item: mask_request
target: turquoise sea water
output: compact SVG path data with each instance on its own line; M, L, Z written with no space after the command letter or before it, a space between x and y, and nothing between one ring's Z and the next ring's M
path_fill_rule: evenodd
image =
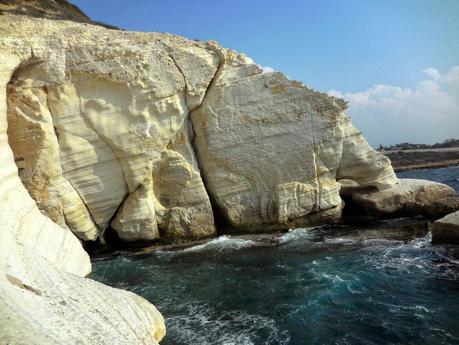
M205 244L174 252L158 252L143 257L118 258L94 262L92 278L110 285L136 292L154 303L165 316L168 333L162 344L221 344L232 345L255 344L430 344L459 344L459 262L449 256L444 248L430 246L429 237L407 243L381 240L357 241L336 238L316 242L308 229L296 229L282 236L280 247L257 248L252 241L223 236ZM459 190L459 167L402 173L402 177L433 179L448 184Z

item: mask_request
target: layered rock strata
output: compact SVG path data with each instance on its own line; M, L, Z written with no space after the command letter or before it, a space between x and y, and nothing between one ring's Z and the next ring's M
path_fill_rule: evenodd
M147 241L180 242L200 239L216 235L215 219L239 232L269 231L340 220L342 205L338 180L350 179L362 187L372 187L377 194L401 187L387 158L372 149L343 113L346 107L344 101L313 90L276 72L267 74L249 58L211 42L197 42L167 34L115 31L88 24L5 15L0 22L0 175L0 336L8 343L22 342L29 344L157 344L165 332L162 316L153 306L136 295L107 287L84 278L90 271L90 262L81 245L82 241L105 241L108 232L113 230L122 241ZM440 194L416 194L416 198L429 205ZM368 196L358 195L364 208L380 204ZM394 199L391 203L406 205L411 201ZM388 210L384 205L373 208Z
M278 73L266 73L248 58L212 43L194 42L170 35L120 32L89 25L14 17L14 26L7 21L2 24L3 42L6 49L24 53L8 85L8 137L18 165L21 179L42 212L59 225L70 230L83 240L104 240L107 229L115 230L121 240L129 241L161 239L170 243L197 239L215 235L213 207L228 225L239 231L263 231L328 222L340 218L342 204L336 179L351 178L362 186L389 187L397 182L387 158L374 151L343 113L346 102L312 90ZM31 40L27 33L41 26L40 38Z
M5 344L127 344L157 344L165 334L163 318L150 303L131 293L111 288L85 278L91 269L89 258L76 237L68 228L60 226L42 213L57 214L47 210L57 209L53 204L43 205L33 200L19 177L12 150L8 142L6 89L15 69L21 68L21 62L31 59L31 51L6 48L3 40L0 56L0 138L0 328L0 341ZM43 139L46 134L46 121L41 122L42 116L47 116L46 112L41 113L35 118L27 118L34 131L29 134L38 139L29 150L51 150L55 147L52 140ZM33 183L40 180L57 184L50 191L66 210L73 216L74 209L70 206L65 208L67 200L57 198L67 188L57 170L44 170ZM54 162L41 157L36 160L43 164ZM46 200L50 196L34 196L39 200ZM36 102L30 105L40 110L40 103ZM40 211L37 205L49 207ZM73 219L81 215L77 211ZM37 194L46 189L37 190ZM75 197L70 193L69 198Z
M34 21L18 17L20 29L16 31L5 25L2 30L11 37L3 42L17 51L20 46L29 56L22 59L8 86L8 131L9 143L15 155L22 181L42 211L57 224L70 229L83 240L103 239L105 230L112 226L122 240L152 240L161 237L177 241L184 239L190 240L213 235L215 231L212 210L207 192L202 181L190 137L194 135L187 115L201 102L218 66L218 56L206 44L193 42L167 35L152 35L112 31L92 26L87 27L68 22ZM24 35L35 27L42 26L42 37L37 43ZM57 31L62 31L64 36L73 37L66 40L56 40ZM100 43L94 44L92 37L98 37Z

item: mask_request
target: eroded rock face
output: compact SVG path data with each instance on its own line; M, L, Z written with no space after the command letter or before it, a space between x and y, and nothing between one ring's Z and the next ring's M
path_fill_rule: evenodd
M112 228L123 241L154 240L177 242L203 238L216 234L212 205L232 225L240 230L258 231L339 220L342 205L335 180L340 176L352 177L364 185L387 187L396 181L388 160L372 150L343 114L344 102L312 90L277 73L266 74L248 58L210 42L196 42L165 34L149 34L114 31L91 25L4 15L0 23L0 122L1 177L0 184L0 269L0 333L7 342L16 342L18 330L26 330L20 340L30 344L156 344L165 334L163 318L152 305L135 295L106 287L82 277L90 272L89 259L74 234L84 241L104 240L106 231Z
M56 223L71 230L83 240L104 240L106 230L112 228L123 241L152 240L175 242L204 238L215 234L214 216L210 200L227 223L241 231L266 231L333 221L340 219L342 204L336 179L350 178L364 186L389 187L397 181L387 158L374 151L344 115L345 102L315 91L278 73L263 73L261 68L246 57L212 43L196 42L165 34L148 34L113 31L93 26L16 17L17 29L4 23L1 30L9 39L3 39L4 46L34 52L16 70L8 86L9 141L17 160L23 182L42 211ZM23 33L41 25L40 40L32 40Z
M397 181L388 159L373 150L342 113L346 107L344 101L314 91L297 82L288 79L280 73L263 73L258 66L241 61L238 56L228 54L221 56L224 62L218 72L201 107L192 113L191 118L196 134L195 145L208 188L220 209L231 226L242 231L265 231L270 228L281 229L299 225L323 223L340 217L342 204L336 179L350 177L362 185L370 185L382 188L391 186Z
M205 44L192 42L167 35L124 33L69 23L35 22L21 18L23 27L17 34L21 35L30 25L44 25L43 41L38 44L20 36L15 42L34 50L34 56L20 64L8 86L8 112L10 144L21 167L20 174L24 184L43 212L60 225L69 228L83 240L103 239L105 231L111 226L124 241L149 240L160 238L174 242L212 236L215 232L213 214L208 195L202 182L199 169L190 140L191 131L188 115L203 99L210 81L215 75L219 61L216 53ZM69 41L59 41L53 37L59 29L72 31ZM97 36L99 41L104 43L95 45L91 38L81 39L87 34ZM10 28L3 28L8 34L15 35Z
M0 254L0 338L2 343L39 345L46 344L158 344L165 334L164 320L155 307L145 300L131 293L108 287L84 277L90 273L91 267L89 258L79 241L67 226L72 227L72 220L79 224L80 236L89 238L94 234L89 222L88 231L84 231L85 208L77 203L79 199L63 176L58 166L59 158L57 150L58 145L43 101L44 91L39 88L25 88L22 96L17 94L11 100L16 106L13 122L8 123L7 114L6 88L13 75L13 71L22 68L21 63L32 58L30 49L11 49L5 46L5 41L0 40L2 45L0 53L0 141ZM40 168L38 172L27 177L25 185L20 179L10 145L19 145L19 152L24 152L24 170L34 165ZM9 131L28 131L28 135L20 134L17 142L8 142L7 127L10 123ZM11 124L18 120L21 128L11 128ZM28 152L35 152L36 156L30 156ZM17 99L28 99L25 103ZM34 138L35 142L29 142L29 138Z
M28 344L157 344L165 334L163 318L153 306L136 295L107 287L84 278L90 271L90 262L79 241L103 241L110 228L124 241L153 240L179 242L205 238L216 234L213 208L237 231L268 231L340 220L342 204L337 179L351 179L361 186L375 188L372 195L359 195L362 205L379 211L421 203L424 210L439 196L451 197L448 190L421 182L407 192L399 193L396 178L387 158L374 151L345 115L345 101L315 91L278 73L265 73L248 58L210 42L197 42L166 34L115 31L92 25L7 15L0 22L0 243L0 336L8 343L15 343L21 330L21 341ZM61 0L51 18L61 18Z

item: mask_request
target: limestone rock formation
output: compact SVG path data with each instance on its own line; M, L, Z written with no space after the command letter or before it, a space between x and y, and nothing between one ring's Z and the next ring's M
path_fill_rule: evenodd
M459 244L459 211L456 212L449 214L433 223L431 228L432 234L432 244Z
M340 220L342 205L339 180L350 179L363 188L375 188L369 193L354 193L352 198L365 209L385 213L412 207L424 212L435 200L453 197L444 186L415 181L398 183L388 159L372 149L344 113L346 106L344 101L313 90L276 72L267 74L249 58L211 42L196 42L168 34L128 32L108 29L95 25L6 14L0 20L0 218L0 336L14 344L19 330L25 330L20 341L30 344L156 344L164 335L164 321L153 306L136 295L107 287L84 278L90 271L90 262L79 241L105 241L108 231L114 231L122 241L155 240L177 243L216 235L216 223L230 225L234 231L269 231ZM40 1L28 2L16 0L0 7L2 11L40 15ZM64 0L55 0L52 13L45 11L46 17L87 21L77 12L66 14Z
M29 135L21 137L27 141L31 136L36 139L29 151L39 152L48 150L50 157L38 154L36 158L25 154L26 163L35 164L42 169L35 179L32 175L29 182L37 186L36 195L28 193L19 177L13 154L8 141L6 88L15 70L21 66L21 61L31 58L23 51L6 49L3 40L0 56L0 142L0 259L0 339L3 344L26 344L30 345L57 344L156 344L165 335L164 322L161 315L151 304L134 294L108 287L83 277L90 273L91 268L89 258L78 240L70 230L56 224L48 217L41 213L37 205L59 224L65 216L76 221L82 214L75 210L73 194L67 195L68 188L55 163L55 135L49 135L48 113L42 107L40 90L27 89L23 96L33 98L27 110L18 106L17 115L27 111L30 115L21 119L24 130L30 130ZM59 212L63 209L70 213L64 215ZM49 200L53 201L48 204L40 204ZM64 196L70 199L60 199Z
M372 149L343 113L346 102L315 91L278 73L265 73L248 58L210 42L196 42L165 34L149 34L115 31L95 26L10 16L0 27L5 49L21 54L21 60L8 85L8 138L20 170L21 179L42 212L59 225L68 228L83 240L104 240L106 231L112 229L124 241L159 239L166 242L178 242L203 238L216 234L211 202L223 222L240 231L265 231L327 222L340 219L342 204L336 180L349 177L363 186L390 187L397 181L387 158ZM32 39L27 35L40 26L40 39Z
M344 101L312 90L298 82L290 80L280 73L265 73L256 65L251 64L230 53L220 56L223 61L202 105L190 115L196 134L195 144L207 186L217 206L231 226L244 231L265 231L270 228L279 229L327 222L331 219L339 219L341 214L341 202L337 179L349 177L364 186L372 185L381 188L391 187L396 181L393 170L387 158L374 151L362 136L342 113L346 107Z
M356 204L359 209L365 213L377 216L386 215L408 216L423 215L438 218L459 209L459 200L453 188L443 184L425 180L409 179L400 179L398 183L392 187L382 190L378 190L375 188L363 188L359 186L352 185L345 185L341 193L344 198Z
M241 230L279 229L294 225L328 222L339 218L342 204L336 179L347 175L363 185L387 187L397 182L387 158L372 150L343 114L344 101L314 91L277 73L263 74L261 68L244 56L223 48L212 42L196 42L166 34L150 34L115 31L88 24L5 15L0 23L0 54L1 96L0 103L2 170L0 194L1 246L1 336L8 341L16 342L18 330L27 330L21 339L28 344L88 343L93 344L154 344L164 336L164 322L154 307L135 295L106 287L84 278L90 271L89 259L74 234L84 241L104 240L106 231L112 229L124 241L161 239L172 243L215 235L215 225L212 205L231 224Z
M59 225L70 229L83 240L103 239L105 231L111 226L124 241L161 238L176 241L206 237L215 234L213 215L208 195L202 181L190 138L193 134L187 114L200 103L217 69L218 57L205 43L192 42L168 35L127 33L73 23L26 19L22 17L13 17L14 26L2 21L3 46L12 51L24 50L23 57L8 86L8 135L24 184L43 212ZM26 33L42 26L40 41L30 40ZM98 37L99 42L95 45L91 37ZM136 216L130 212L137 207ZM69 37L66 41L55 37Z

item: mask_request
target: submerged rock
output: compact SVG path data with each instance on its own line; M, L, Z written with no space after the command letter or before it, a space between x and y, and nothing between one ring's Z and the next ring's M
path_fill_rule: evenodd
M434 222L431 227L432 235L432 244L459 244L459 211L449 214L442 218Z

